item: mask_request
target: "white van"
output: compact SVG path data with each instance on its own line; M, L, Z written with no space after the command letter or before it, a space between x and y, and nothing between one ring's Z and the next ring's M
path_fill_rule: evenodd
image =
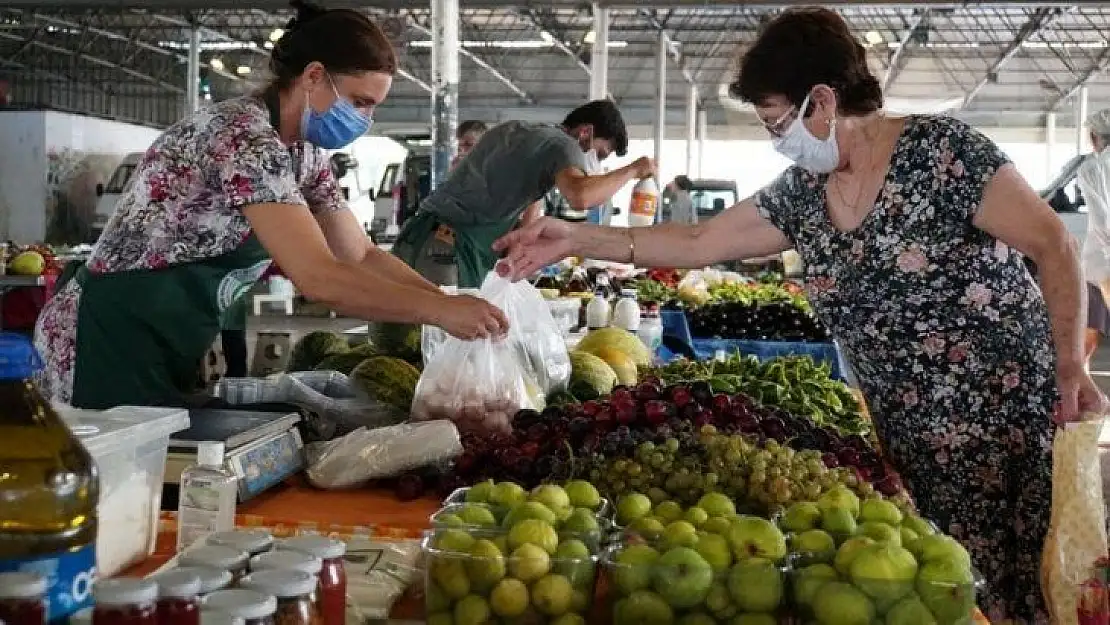
M127 154L116 168L107 184L97 184L96 191L98 198L91 226L93 231L93 240L97 239L114 212L119 199L130 182L136 169L142 158L144 153L139 152Z

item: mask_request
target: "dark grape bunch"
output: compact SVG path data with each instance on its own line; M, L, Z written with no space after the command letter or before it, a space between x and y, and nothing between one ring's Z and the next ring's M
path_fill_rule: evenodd
M723 302L700 307L688 313L691 334L696 337L799 342L827 342L831 340L827 330L814 315L789 302L746 303L742 302Z

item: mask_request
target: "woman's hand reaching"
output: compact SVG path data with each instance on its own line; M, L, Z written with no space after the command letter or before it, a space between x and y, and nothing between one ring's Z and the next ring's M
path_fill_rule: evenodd
M497 240L493 245L493 249L498 252L507 252L504 259L497 264L498 274L515 281L528 277L545 267L572 255L574 246L573 237L576 226L561 220L544 217Z
M463 340L471 340L503 336L508 332L509 321L501 310L485 300L467 295L449 296L443 306L436 324L449 334Z

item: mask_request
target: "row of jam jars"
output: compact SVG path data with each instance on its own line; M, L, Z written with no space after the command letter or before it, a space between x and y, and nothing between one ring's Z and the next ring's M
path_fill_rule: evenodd
M235 584L248 573L249 553L230 547L214 545L205 545L191 548L178 555L178 564L183 567L205 567L228 571L232 576L231 585Z
M321 568L318 573L318 588L317 597L323 619L324 625L344 625L346 621L346 592L347 582L344 563L344 557L346 553L346 544L342 541L314 535L304 535L281 540L275 544L275 552L292 551L307 554L321 560Z
M200 598L201 584L200 577L195 573L187 569L176 569L159 575L155 578L159 591L159 596L157 604L157 620L159 625L200 625Z
M214 533L208 536L205 541L206 545L225 547L246 553L251 557L271 550L273 543L273 538L270 533L262 530L245 530L241 529Z
M47 613L46 599L47 581L45 577L36 574L19 572L0 573L0 623L7 625L42 625L46 623Z
M242 619L243 625L275 625L275 614L277 607L277 602L274 596L253 590L240 588L213 592L205 598L203 615L205 619L210 619L214 622L222 615Z
M253 572L241 581L241 587L276 597L276 610L274 617L276 625L322 625L322 618L313 598L317 584L316 577L303 571L287 569L283 570L275 569Z

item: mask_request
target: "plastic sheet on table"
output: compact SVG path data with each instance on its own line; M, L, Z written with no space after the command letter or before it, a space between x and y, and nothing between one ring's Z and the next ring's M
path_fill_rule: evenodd
M393 477L409 470L445 461L458 456L463 450L458 431L452 422L444 420L407 423L374 429L361 428L332 441L307 445L305 451L308 464L306 475L312 486L325 489L355 487L374 479Z

